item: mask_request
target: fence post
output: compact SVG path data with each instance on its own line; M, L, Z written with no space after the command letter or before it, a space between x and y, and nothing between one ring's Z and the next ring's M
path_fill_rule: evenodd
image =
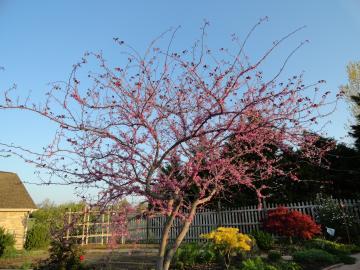
M102 219L100 220L102 220L101 225L101 245L105 244L104 243L103 239L104 237L104 213L100 214L102 215Z
M149 218L147 213L146 216L146 244L149 244Z
M221 210L221 203L222 202L218 201L217 206L217 227L221 227L222 225Z
M84 209L84 213L82 227L82 232L81 245L84 245L85 233L85 227L86 215L87 207L85 204Z
M86 235L85 242L86 246L88 244L89 234L89 229L90 223L89 225L90 218L91 210L89 207L87 213L87 217L86 221L87 219L86 228Z
M268 215L268 206L266 202L266 200L267 199L263 198L263 203L262 201L263 205L263 213L264 213L263 215L263 219L266 219Z
M316 209L317 205L315 205L315 202L311 201L307 203L312 206L310 206L310 211L311 215L315 221L316 219Z
M108 245L109 241L110 225L110 210L107 211L108 215L107 223L107 227L106 232L107 230L106 237L106 242Z
M68 217L67 231L66 234L66 240L69 240L70 232L71 216L71 208L69 208Z

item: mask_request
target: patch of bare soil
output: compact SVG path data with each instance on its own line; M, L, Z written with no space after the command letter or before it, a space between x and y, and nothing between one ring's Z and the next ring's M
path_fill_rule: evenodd
M103 252L98 252L94 251L92 252L86 252L84 264L88 266L90 269L103 270L108 270L112 269L121 270L149 270L154 269L156 261L156 253L147 253L132 251L125 252L121 252L111 251L107 253Z

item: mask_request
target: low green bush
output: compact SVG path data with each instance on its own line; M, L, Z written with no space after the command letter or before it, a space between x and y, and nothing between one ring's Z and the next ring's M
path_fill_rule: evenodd
M339 261L338 257L324 250L318 249L306 249L308 250L304 250L296 252L293 255L294 260L299 263L312 264L326 265L330 265L335 263Z
M303 268L300 265L294 262L282 261L276 263L276 267L280 270L300 270Z
M355 264L356 260L355 258L348 255L343 254L340 254L336 256L339 258L339 261L345 264Z
M7 233L5 229L2 227L0 227L0 257L6 254L7 253L12 252L13 249L14 251L15 239L15 238L13 234Z
M343 255L350 254L351 250L351 247L347 245L327 240L318 238L309 241L305 243L305 246L309 248L320 249L324 250L332 254L337 255Z
M275 250L271 250L270 252L269 250L268 256L268 260L271 261L275 262L280 260L281 258L281 253L279 251Z
M183 269L191 267L198 264L213 262L217 260L217 254L213 246L209 243L204 244L200 243L187 243L180 246L176 252L173 258L172 265L177 269Z
M259 230L255 231L253 231L249 234L253 236L256 241L257 246L262 250L266 251L272 249L274 245L274 239L272 235L270 233Z
M359 245L351 244L352 245L347 245L351 253L359 253L360 251L360 247Z
M335 238L337 238L341 241L345 243L353 243L360 244L360 225L357 221L356 217L343 206L334 198L318 194L315 204L318 205L315 209L316 222L322 224L323 228L328 227L335 229ZM334 239L334 236L331 236L325 233L326 236L330 239Z
M25 245L24 244L25 249L30 250L39 249L48 247L48 246L50 242L50 235L48 226L47 226L43 224L35 223L32 228L28 231L26 238Z
M266 263L259 257L257 257L253 259L248 259L242 262L241 268L239 269L244 270L281 270L275 266Z
M68 240L62 237L54 238L51 242L49 251L50 255L49 259L43 261L34 269L39 270L83 270L88 269L83 265L82 261L84 258L84 252L82 248L77 244L75 239L70 239Z
M19 256L19 251L15 249L15 247L13 246L12 246L5 248L5 249L3 253L1 257L0 255L0 257L8 259L13 258L15 258Z
M23 263L20 268L22 270L27 270L32 269L31 264L31 263L27 261Z
M306 245L308 248L312 248L321 249L326 251L332 254L337 256L339 260L340 261L345 264L353 264L355 263L355 259L353 257L349 256L351 253L359 252L359 247L360 246L343 244L323 239L322 239L317 238L307 242Z

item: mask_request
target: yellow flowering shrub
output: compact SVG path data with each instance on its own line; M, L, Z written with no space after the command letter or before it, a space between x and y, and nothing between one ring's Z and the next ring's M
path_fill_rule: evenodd
M248 235L240 233L238 228L233 228L219 227L214 231L207 234L201 236L206 239L211 240L224 258L226 268L228 268L230 264L230 258L232 254L237 251L243 251L247 252L251 250L252 246L252 240Z

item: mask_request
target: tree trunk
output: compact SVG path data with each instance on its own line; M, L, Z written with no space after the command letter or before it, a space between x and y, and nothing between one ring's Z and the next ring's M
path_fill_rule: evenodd
M174 243L172 247L167 250L167 245L171 227L173 223L175 217L179 210L181 203L175 205L172 214L168 219L165 225L159 250L159 255L158 257L156 270L168 270L170 266L171 261L175 253L185 237L189 229L196 212L198 206L207 202L210 201L216 192L216 189L211 191L208 197L204 198L200 200L196 200L192 203L191 207L190 212L180 232L176 238Z
M171 261L176 251L182 242L186 235L189 230L192 220L196 213L197 205L198 207L198 202L196 201L192 206L188 217L184 223L184 225L176 239L171 249L169 249L166 253L166 255L163 262L163 268L160 270L168 270L170 266Z
M159 248L157 263L156 269L159 270L164 270L164 260L167 246L171 229L174 220L176 215L178 212L180 206L179 202L174 208L174 209L170 215L167 219L162 233L162 236Z

